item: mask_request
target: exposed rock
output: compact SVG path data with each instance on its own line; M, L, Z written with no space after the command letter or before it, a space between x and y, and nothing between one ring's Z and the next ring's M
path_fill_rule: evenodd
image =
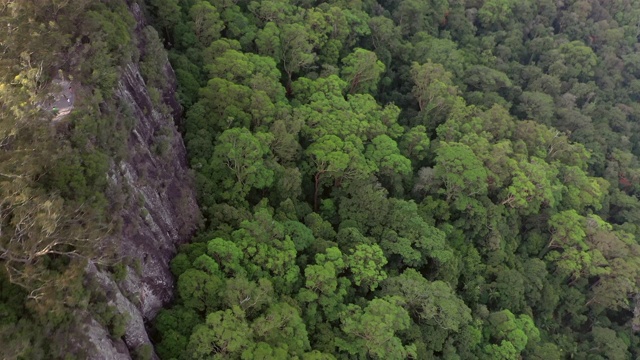
M171 137L165 141L172 141L166 153L161 155L154 150L156 133L167 127L167 118L154 108L137 66L130 64L125 70L116 93L118 97L128 104L132 104L137 123L129 141L129 159L112 167L112 175L118 188L129 188L129 197L123 214L122 247L122 254L139 261L139 269L128 271L131 275L125 283L128 292L139 294L143 316L148 319L154 316L160 308L170 300L172 295L172 278L167 264L176 252L176 244L186 241L192 234L199 217L198 211L185 158L185 150L180 136L170 122Z
M89 339L89 340L94 346L94 351L91 355L92 359L101 360L126 360L131 359L130 353L125 343L121 340L115 341L111 339L107 330L99 323L94 319L89 317L86 325L85 323L85 333Z
M115 281L107 274L98 270L94 264L89 264L87 268L87 273L104 289L109 291L110 299L106 305L113 306L122 314L128 318L127 326L123 339L111 339L109 333L98 323L92 318L87 326L90 341L96 346L96 351L91 354L92 359L131 359L130 353L140 347L151 343L145 327L144 318L140 308L124 295ZM158 359L154 355L153 359Z
M51 121L54 123L64 119L74 109L75 94L71 81L59 76L54 78L51 84L52 91L53 91L49 100L39 105L44 110L54 115L53 119Z
M123 351L120 339L110 339L107 331L93 319L86 321L87 334L95 347L92 359L129 359L134 350L143 345L151 343L144 327L173 296L174 282L168 264L177 251L176 245L187 241L193 234L200 220L200 216L189 170L187 164L185 147L175 125L181 111L175 95L176 80L168 61L163 69L168 84L162 91L162 104L154 103L137 64L129 64L123 68L115 93L118 101L128 106L137 121L128 141L128 158L112 165L108 175L113 193L126 195L122 202L122 228L114 242L118 247L118 252L127 265L127 277L117 284L108 273L102 272L92 264L88 265L87 272L109 295L109 303L130 319L123 339L129 350ZM129 6L138 23L136 33L146 26L142 13L136 2ZM140 52L144 54L144 43L140 40Z

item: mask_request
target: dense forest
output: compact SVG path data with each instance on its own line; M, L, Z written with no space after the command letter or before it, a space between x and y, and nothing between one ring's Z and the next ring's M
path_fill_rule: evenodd
M194 242L184 246L171 265L178 282L175 304L161 313L154 323L158 354L164 359L395 359L440 357L450 359L623 359L639 357L640 245L639 156L640 84L640 3L635 1L395 0L336 1L276 0L150 0L148 8L165 43L180 84L179 95L187 114L183 129L206 223Z
M139 61L144 80L157 103L168 80L161 75L165 47L179 83L178 93L185 115L180 124L205 220L193 241L182 246L170 266L177 280L175 299L150 325L157 355L162 359L628 359L640 357L640 110L640 0L342 0L321 2L305 0L45 0L23 1L0 0L0 309L0 357L15 359L87 358L77 322L91 313L119 339L128 320L107 303L107 295L84 275L88 261L122 280L128 259L117 258L107 238L122 225L112 216L130 199L114 191L105 175L112 163L128 156L124 143L136 120L113 92L122 68ZM80 100L66 121L52 122L56 114L43 106L57 90L53 78L71 79ZM148 49L142 54L134 40L135 22L127 6L136 2L153 21L138 34ZM153 357L150 347L133 354L142 360ZM157 153L166 151L159 134Z

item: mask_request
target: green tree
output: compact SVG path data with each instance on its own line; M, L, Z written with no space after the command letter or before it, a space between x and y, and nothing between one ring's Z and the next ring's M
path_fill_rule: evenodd
M462 76L467 65L467 57L464 51L460 49L458 44L450 39L434 37L425 33L418 33L412 38L413 48L412 59L421 64L433 63L442 65L446 70L457 78Z
M245 197L252 188L260 189L270 186L273 181L273 170L269 169L265 163L265 157L271 154L268 147L269 140L268 136L259 134L255 136L245 128L232 128L222 133L218 139L210 162L212 172L218 172L218 176L222 176L223 198L234 201Z
M487 0L482 6L478 12L478 16L482 24L486 28L490 28L498 26L505 26L513 20L513 11L517 3L515 0Z
M295 263L296 251L294 243L286 233L282 224L274 220L271 213L266 209L262 208L256 210L251 220L245 220L240 224L240 228L232 233L233 242L244 252L244 260L242 264L247 273L250 280L256 281L265 278L271 281L276 292L283 293L294 291L293 285L298 281L300 270Z
M389 176L395 174L408 175L411 171L411 164L410 160L403 156L397 146L397 143L387 135L380 135L373 139L371 144L367 146L365 156L374 163L381 174Z
M430 143L426 128L422 125L419 125L412 128L403 135L400 141L399 145L402 155L410 159L420 161L426 158Z
M217 9L207 1L201 1L190 7L189 14L193 22L193 30L199 41L202 46L205 47L209 46L212 42L216 40L220 37L220 33L224 28L224 24L221 20Z
M43 296L44 291L51 286L54 274L47 264L51 261L50 257L57 256L71 260L75 254L82 257L90 255L89 243L85 240L85 236L95 236L99 234L92 231L82 224L82 217L74 218L64 206L64 200L58 196L47 194L40 190L34 188L19 175L8 182L2 182L2 189L0 193L4 196L0 203L4 211L0 218L0 224L4 230L0 236L0 259L11 283L19 285L31 291L30 296L37 299ZM79 215L83 214L82 209L78 209Z
M594 69L597 63L597 57L591 48L585 45L580 41L573 41L562 45L558 49L562 56L566 70L563 74L565 79L570 78L577 78L583 81L590 79L594 74ZM555 70L553 65L550 68L551 71Z
M342 274L347 267L346 258L338 248L330 247L325 250L325 253L320 253L315 256L315 264L309 265L305 268L305 288L301 289L297 297L301 304L306 304L305 315L306 324L312 329L316 329L317 326L322 326L322 321L336 321L345 305L346 297L351 287L351 282Z
M376 16L369 19L368 25L371 30L371 35L370 35L373 48L380 59L387 60L385 63L389 63L391 56L403 48L401 30L399 27L394 24L393 20L383 16Z
M243 270L241 265L244 255L237 245L230 241L220 238L215 238L206 244L206 253L218 263L220 270L221 270L228 275L239 274L243 274Z
M372 291L376 289L381 281L385 279L387 275L383 268L387 264L387 260L384 255L382 250L378 245L358 244L351 252L348 256L348 266L353 276L353 281L355 285L360 286L367 287Z
M460 143L448 143L442 142L436 151L437 153L436 160L435 175L443 181L445 187L444 191L447 201L464 195L468 197L485 195L487 191L487 174L483 165L468 146Z
M414 269L409 268L400 275L386 279L382 284L382 293L386 295L398 295L403 299L402 306L408 311L411 316L420 321L433 325L446 331L457 332L461 330L464 325L471 322L471 311L461 299L457 297L452 288L445 282L439 281L430 282Z
M562 188L557 184L552 183L556 177L558 172L555 168L549 165L541 159L533 158L527 163L521 163L519 169L514 169L514 174L511 185L504 192L502 204L519 209L525 214L539 212L542 206L555 207L560 197L559 190Z
M179 358L185 351L188 344L189 338L195 326L200 325L203 321L197 311L191 308L180 305L168 310L166 309L161 310L154 320L154 326L162 335L162 340L156 346L156 350L160 356L168 358Z
M476 65L467 69L464 76L464 81L470 88L470 90L474 90L481 91L485 93L497 92L498 90L512 86L512 83L507 74L501 71L482 65Z
M322 182L327 177L332 178L336 181L341 181L345 179L351 179L365 176L373 169L362 153L363 147L361 141L353 136L349 137L343 141L335 135L325 135L309 146L305 152L310 158L313 164L313 169L315 173L314 209L318 208L318 203Z
M435 33L440 23L444 20L446 12L448 11L449 5L447 1L437 0L423 1L405 0L399 2L392 14L393 17L405 36L417 33L421 31L426 31L430 33Z
M258 53L262 55L269 56L277 62L281 62L282 51L281 47L282 45L280 39L280 30L277 25L273 22L269 22L265 24L264 28L259 31L256 38L255 42L258 49Z
M239 357L243 350L250 346L253 341L253 337L250 328L245 319L245 314L237 307L223 311L213 312L206 317L206 323L195 327L193 332L190 337L187 350L191 357L195 359L221 359L233 357Z
M159 26L165 31L165 35L172 34L174 27L181 22L180 14L181 14L179 2L178 0L151 0L149 4L151 8L155 13L155 18Z
M519 108L528 119L536 120L537 122L549 125L553 123L554 111L555 103L554 105L553 99L550 95L540 92L534 92L524 91L520 97L520 103Z
M375 53L361 48L357 48L342 60L343 65L341 73L342 77L348 84L347 91L349 94L360 93L375 93L381 75L385 69L384 64L378 59Z
M534 342L539 340L540 332L535 326L532 320L528 315L522 314L517 317L507 309L502 311L491 313L487 319L486 330L491 340L500 344L501 352L509 347L505 342L511 343L516 355L522 352L529 342Z
M609 265L607 261L599 250L590 246L585 229L586 223L599 222L603 222L597 216L593 215L588 218L581 216L574 210L567 210L552 216L549 220L549 226L552 231L552 235L548 247L551 251L547 255L548 260L555 261L562 275L569 276L574 280L592 275L605 274L610 271Z
M261 311L264 307L269 305L273 302L274 294L273 286L269 280L262 278L255 282L250 281L243 277L235 277L227 280L224 293L224 303L229 308L239 307L249 317L253 316Z
M187 132L195 133L201 129L217 133L233 127L249 127L251 119L249 112L251 103L251 89L246 86L237 84L233 82L219 78L213 78L206 84L208 85L200 90L200 99L199 103L202 109L198 108L198 104L191 109L191 113L187 115L194 119L187 127ZM219 93L225 93L228 97L220 97Z
M265 342L273 346L277 346L287 350L289 356L300 356L304 352L310 348L307 331L304 323L300 317L296 308L284 302L280 302L272 305L263 315L254 320L251 326L256 340Z
M591 331L591 335L595 344L593 345L599 345L595 349L596 352L609 359L625 359L629 357L628 346L622 338L618 336L614 330L601 327L594 327ZM594 351L590 349L589 351Z
M186 306L201 311L210 311L217 308L220 302L220 297L224 289L224 281L219 274L212 273L192 268L184 272L178 279L177 286L178 294Z
M342 339L337 340L339 348L354 356L368 356L381 359L404 359L410 356L415 356L415 345L404 345L400 339L396 336L396 332L407 329L410 323L409 315L399 304L402 300L396 296L371 300L364 309L357 305L350 304L341 316L341 328L346 336Z
M304 26L297 24L287 24L282 26L280 33L280 47L281 55L280 57L284 71L287 74L290 84L294 74L311 65L315 60L315 54L312 50L313 46L310 41L309 36Z
M411 69L411 78L415 85L412 90L412 94L417 101L420 111L426 114L432 113L437 116L445 114L455 98L457 91L452 82L452 74L446 71L442 65L429 61L421 65L417 63L413 63Z
M393 198L388 200L388 212L383 214L383 223L371 230L373 235L380 238L380 245L389 259L394 263L398 262L402 264L418 268L432 260L434 272L445 268L451 261L453 256L445 241L445 234L441 231L425 222L419 213L417 204L412 201L405 201Z

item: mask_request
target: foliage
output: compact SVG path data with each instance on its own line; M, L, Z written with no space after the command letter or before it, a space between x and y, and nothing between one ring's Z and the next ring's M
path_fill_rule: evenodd
M638 357L640 249L637 240L640 222L638 140L639 58L636 47L637 2L573 2L493 0L469 2L418 0L353 2L265 1L152 1L148 2L180 82L179 94L187 112L184 136L208 223L196 242L186 245L171 264L178 281L178 299L156 319L158 351L162 358L218 357L233 358L419 358L482 359L621 358ZM56 181L69 178L69 189L83 189L82 179L61 173ZM69 158L68 168L91 172L80 160Z
M0 357L12 359L62 358L71 356L86 357L79 349L88 348L85 334L77 333L85 324L84 314L90 314L116 337L122 336L128 319L107 308L107 299L85 276L88 260L99 266L115 264L112 245L105 240L119 221L122 194L110 185L107 176L108 168L128 156L127 140L136 121L128 103L114 95L125 66L139 65L153 92L160 94L167 85L160 68L166 64L166 54L155 30L148 27L135 34L136 21L129 8L130 2L115 0L97 2L78 0L74 1L48 1L6 2L0 8L0 17L5 25L0 31L2 45L0 79L0 204L0 307L0 338L5 345L0 352ZM61 90L56 80L70 80L75 99L73 111L62 119L52 121L54 114L46 107ZM149 349L139 349L139 357L150 357ZM137 34L144 44L136 44ZM140 49L145 49L141 62Z

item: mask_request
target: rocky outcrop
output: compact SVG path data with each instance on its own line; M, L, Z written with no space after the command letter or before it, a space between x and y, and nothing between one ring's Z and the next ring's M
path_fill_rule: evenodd
M169 262L176 253L178 244L186 242L193 235L200 218L192 182L187 164L185 147L175 125L181 113L175 94L176 83L174 74L168 62L164 58L163 75L167 81L160 100L152 95L141 73L139 64L131 63L123 67L115 94L119 103L126 105L136 122L128 140L128 155L126 159L112 163L109 174L111 191L110 201L120 203L121 229L113 240L119 254L127 268L127 275L124 280L116 281L107 273L101 271L93 264L88 265L87 272L93 280L103 288L109 299L109 305L116 307L118 312L128 318L128 324L123 339L112 339L95 319L85 321L86 331L95 349L91 353L92 359L129 359L134 351L142 346L151 346L144 324L155 316L159 310L172 299L174 282L169 269ZM139 35L145 26L143 14L137 3L132 3L129 8L139 24L135 32ZM145 51L143 39L138 39L141 54Z

